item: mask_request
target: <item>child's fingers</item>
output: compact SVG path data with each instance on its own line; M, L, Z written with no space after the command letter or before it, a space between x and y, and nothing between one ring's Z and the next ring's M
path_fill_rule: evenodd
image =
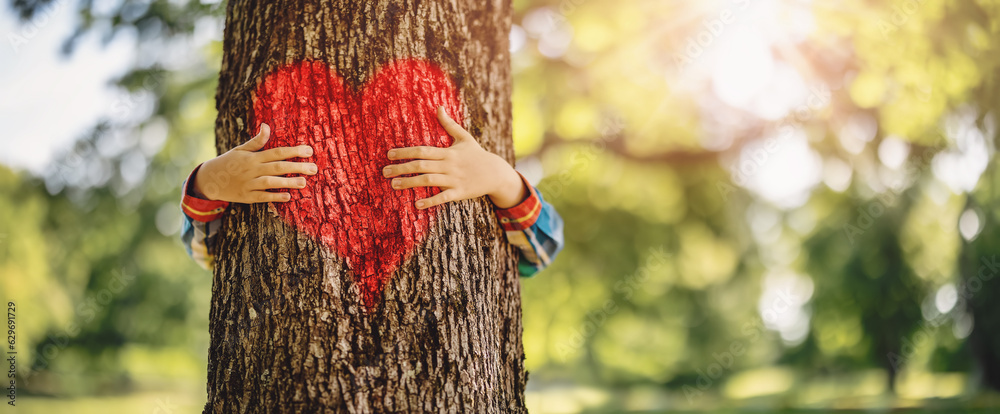
M272 202L285 202L290 201L291 197L290 193L280 192L256 191L252 191L250 194L251 199L251 203Z
M253 152L257 151L264 147L269 138L270 134L270 128L266 123L262 123L258 134L250 140L239 146L240 149Z
M270 162L259 164L260 168L258 171L261 175L268 175L279 176L287 174L296 174L313 175L318 172L317 164L306 162L274 161Z
M437 110L437 116L439 121L449 135L453 137L456 142L463 140L472 139L472 136L460 125L448 115L443 106L439 106Z
M388 151L387 156L389 160L410 159L417 159L440 160L444 159L448 151L444 148L429 146L418 146L414 147L397 148Z
M442 161L434 160L416 160L404 163L389 165L383 168L383 175L388 178L407 174L444 173L444 164Z
M261 162L268 162L284 160L297 157L304 158L312 156L313 152L312 148L306 144L293 147L279 147L270 149L259 153L259 158Z
M303 177L287 177L263 176L250 180L249 184L249 188L253 190L279 189L284 188L291 188L298 189L306 187L306 179Z
M411 177L405 177L395 178L391 180L391 186L395 189L404 189L418 187L449 187L450 181L448 176L440 174L424 174Z
M448 189L437 194L431 197L419 200L415 203L418 209L424 209L454 201L458 201L459 197L458 196L457 190L452 189Z

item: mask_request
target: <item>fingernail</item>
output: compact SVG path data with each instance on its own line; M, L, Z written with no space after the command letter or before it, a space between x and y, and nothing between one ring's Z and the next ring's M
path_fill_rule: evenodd
M398 179L393 179L391 183L392 187L394 188L398 188L400 185L400 180Z
M307 157L313 155L313 149L311 147L307 147L305 151Z
M384 176L388 176L390 175L392 170L391 167L387 166L383 168L383 174Z
M426 203L422 200L416 202L416 207L418 208L422 208L424 207Z
M389 150L387 154L388 157L391 158L395 156L396 152L395 150Z
M315 165L311 165L308 169L308 171L312 174L314 174L318 172L318 167Z

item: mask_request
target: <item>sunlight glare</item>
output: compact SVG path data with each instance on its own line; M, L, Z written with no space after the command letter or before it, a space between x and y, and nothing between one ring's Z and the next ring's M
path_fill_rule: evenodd
M758 30L750 28L738 28L731 35L720 42L720 53L714 67L712 75L714 92L722 101L734 107L744 108L751 103L752 99L768 85L774 70L775 64L768 44Z
M792 209L800 206L806 202L812 189L822 181L823 163L821 157L809 146L807 137L803 131L796 129L789 137L777 141L769 150L764 144L748 145L742 149L737 168L748 170L746 166L754 166L751 172L743 171L748 179L744 186L782 209Z

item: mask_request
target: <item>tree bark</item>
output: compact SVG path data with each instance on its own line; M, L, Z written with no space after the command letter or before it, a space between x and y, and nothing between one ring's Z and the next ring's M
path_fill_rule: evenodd
M266 412L524 412L524 373L519 285L516 269L516 252L507 244L488 200L483 198L440 206L427 235L389 278L375 307L365 306L356 276L345 258L311 235L297 229L262 205L232 204L224 218L217 245L211 310L207 413ZM262 2L233 0L227 6L224 53L217 96L216 150L222 153L254 136L253 94L261 79L281 66L308 60L325 62L356 92L381 68L400 59L416 58L431 62L452 78L462 103L465 126L485 148L513 162L508 39L512 11L508 1L439 0L350 2L346 1L291 0ZM315 111L326 110L322 105L304 102Z

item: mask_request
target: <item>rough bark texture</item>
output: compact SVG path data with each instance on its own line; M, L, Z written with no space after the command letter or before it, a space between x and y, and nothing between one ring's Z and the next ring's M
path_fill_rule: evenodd
M506 243L488 200L478 199L441 206L425 239L387 280L378 306L365 307L356 275L337 251L260 206L232 205L225 217L217 247L211 313L207 412L524 412L524 372L519 288L513 248ZM217 98L217 149L221 153L253 136L253 92L263 78L281 66L305 60L327 62L350 89L360 90L380 68L403 58L419 58L433 63L451 76L461 100L465 126L486 148L512 161L509 54L507 41L511 12L508 1L288 1L261 2L233 0L228 3L222 67Z

